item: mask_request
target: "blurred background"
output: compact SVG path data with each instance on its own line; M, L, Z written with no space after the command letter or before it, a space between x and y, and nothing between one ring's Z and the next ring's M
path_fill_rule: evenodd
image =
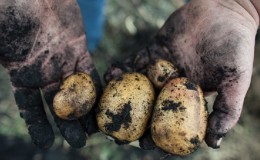
M260 36L256 36L256 48L255 61L252 80L250 88L245 100L244 108L239 122L236 126L225 138L220 149L215 150L208 147L203 143L200 149L193 154L187 157L173 157L161 154L156 151L144 151L128 145L118 146L99 133L94 135L89 138L85 147L81 149L74 149L70 148L60 135L55 125L53 127L57 136L55 143L51 149L47 150L39 150L32 144L24 122L19 115L10 86L9 78L5 70L0 65L0 160L85 160L89 159L94 160L139 160L175 159L214 160L256 160L260 159L260 70ZM105 10L105 22L104 33L98 48L93 53L93 59L101 76L113 60L121 60L128 55L136 52L145 46L162 25L169 15L175 10L184 4L183 0L116 0L107 0ZM208 98L210 109L215 96Z

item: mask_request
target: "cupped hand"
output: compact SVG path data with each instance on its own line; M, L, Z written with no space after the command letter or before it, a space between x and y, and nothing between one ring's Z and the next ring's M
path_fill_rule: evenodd
M47 148L51 146L54 140L54 134L43 107L43 102L41 98L41 90L46 101L49 106L55 121L63 136L72 147L81 147L85 145L87 136L86 132L90 134L97 131L96 123L94 114L89 113L86 117L81 118L78 120L68 121L60 119L54 114L52 109L53 97L59 89L60 84L64 78L76 72L84 72L90 74L93 80L99 96L101 85L99 77L93 64L90 55L87 51L85 33L80 14L79 8L75 0L45 0L41 1L29 0L4 0L0 5L0 62L8 71L10 75L16 102L19 108L21 115L25 120L32 139L35 144L42 148Z
M259 18L256 10L250 1L240 0L210 0L206 1L202 0L193 0L172 14L149 45L135 56L129 59L123 64L116 64L111 67L105 75L105 79L108 80L126 71L134 71L145 72L148 65L156 58L162 58L171 61L181 71L181 75L187 77L201 86L204 92L212 92L216 91L218 94L213 106L213 110L208 119L208 124L205 141L211 147L218 148L223 137L238 121L242 110L244 99L250 84L252 72L254 53L255 37L259 23ZM142 148L152 148L148 138L140 140Z

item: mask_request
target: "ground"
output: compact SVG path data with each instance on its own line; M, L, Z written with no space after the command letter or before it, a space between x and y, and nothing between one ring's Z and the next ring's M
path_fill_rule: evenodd
M260 158L260 105L259 101L260 97L260 36L256 38L255 60L252 80L250 88L246 97L242 115L238 123L235 127L224 139L221 148L216 150L210 148L204 143L198 151L188 157L171 157L162 155L155 151L144 151L128 145L119 146L107 139L100 133L89 137L87 144L84 148L76 150L71 148L64 142L56 128L55 131L58 137L55 142L54 146L50 150L42 151L32 145L24 122L20 117L12 93L8 75L4 69L0 66L0 160L26 160L30 159L37 160L77 160L75 159L84 160L88 159L99 160L114 160L127 159L131 160L142 159L150 160L162 158L167 159L192 159L199 160L203 159L210 160L251 160ZM163 23L170 14L172 12L183 4L183 0L170 0L166 1L150 0L108 0L106 7L106 24L103 38L99 47L93 54L93 58L100 75L102 75L111 61L124 59L128 55L136 52L144 46L158 30ZM214 97L209 97L209 109L212 104Z

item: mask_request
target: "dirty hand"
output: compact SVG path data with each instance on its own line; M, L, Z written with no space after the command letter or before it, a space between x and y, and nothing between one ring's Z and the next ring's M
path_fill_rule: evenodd
M21 113L21 117L25 119L29 132L34 143L41 148L47 148L51 146L54 140L54 134L43 107L43 102L41 98L41 91L53 114L52 108L53 97L59 89L60 83L64 78L75 72L84 72L89 74L93 78L98 94L101 88L99 78L86 47L85 33L81 19L79 7L77 5L76 0L46 0L42 1L26 0L4 0L0 5L0 62L9 72L15 97L15 99ZM60 119L54 114L53 115L55 121L63 136L72 147L81 147L85 145L87 136L85 132L90 133L97 131L96 123L94 114L90 114L78 120L68 121Z
M208 126L205 140L209 147L219 148L222 137L237 123L240 116L244 100L246 94L251 80L254 52L255 37L259 23L259 16L254 6L250 1L242 0L210 0L206 1L202 0L192 0L192 1L172 14L150 44L143 50L133 57L128 59L124 64L115 64L109 69L105 75L105 79L108 80L126 71L137 71L145 72L147 65L157 58L162 58L170 61L178 67L182 75L199 84L205 92L217 91L218 94L214 103L213 110L208 119ZM148 149L152 143L149 143L149 138L141 139L141 147Z

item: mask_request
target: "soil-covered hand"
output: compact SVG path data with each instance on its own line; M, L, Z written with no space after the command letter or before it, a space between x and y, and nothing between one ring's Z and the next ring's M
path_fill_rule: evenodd
M19 108L21 115L25 120L30 134L33 141L36 145L42 148L47 148L51 146L54 140L54 134L46 115L41 97L41 90L46 101L49 106L53 114L52 106L54 96L59 89L60 84L64 78L76 72L84 72L90 74L93 80L98 94L100 93L101 85L99 77L93 64L90 55L87 50L85 34L82 22L79 8L75 0L5 0L0 2L0 62L9 72L15 97L16 102ZM81 147L85 145L87 136L86 132L90 134L97 131L96 123L94 114L89 113L87 116L78 120L68 121L60 119L54 113L53 116L55 121L63 136L72 147Z
M143 50L133 57L128 59L124 64L116 64L111 67L105 75L105 79L108 80L126 71L138 71L145 72L147 65L157 58L162 58L170 61L180 69L181 75L187 77L201 86L204 92L208 92L217 91L218 94L214 103L213 110L208 119L208 124L205 142L211 147L218 148L222 138L237 122L240 116L245 96L250 84L252 72L254 54L255 36L258 28L259 18L256 10L250 1L242 0L210 0L206 1L202 0L193 0L172 14L150 44ZM144 148L153 148L150 138L143 138L140 145Z

